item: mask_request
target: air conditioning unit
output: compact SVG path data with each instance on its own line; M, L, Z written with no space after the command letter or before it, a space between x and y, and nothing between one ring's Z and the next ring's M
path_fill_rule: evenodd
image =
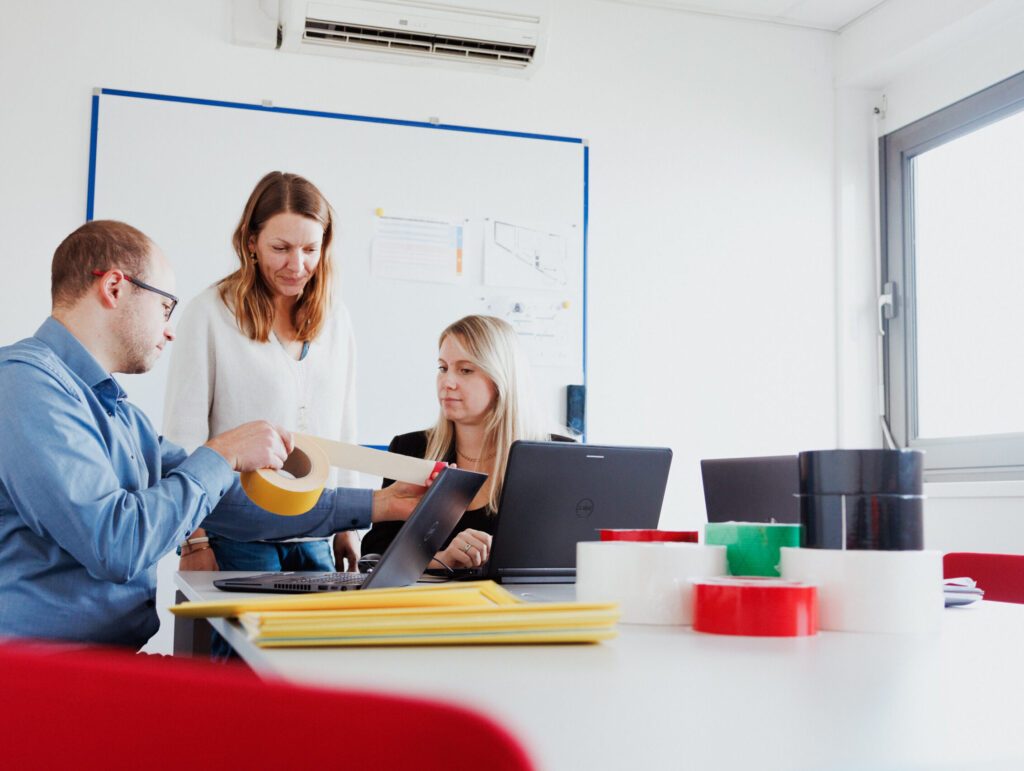
M398 61L394 56L411 57L458 66L476 66L499 70L529 72L539 65L548 14L548 0L233 0L233 36L236 43L293 52L351 56Z

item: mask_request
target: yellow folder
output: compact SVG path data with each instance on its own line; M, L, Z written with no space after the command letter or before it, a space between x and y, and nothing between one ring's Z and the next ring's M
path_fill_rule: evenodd
M546 644L595 643L614 638L617 633L614 627L605 628L560 630L485 631L460 634L427 634L381 637L377 636L325 638L276 639L253 638L259 648L324 647L365 647L447 645Z
M522 604L522 601L492 581L441 584L423 584L405 587L322 593L315 594L277 595L247 599L230 599L200 602L187 602L172 606L170 610L176 616L188 618L236 617L246 612L281 610L371 609L452 606L477 606L481 607Z
M517 605L393 608L370 611L358 609L308 611L272 611L243 613L239 620L251 639L261 647L434 645L445 644L569 643L594 642L614 637L619 610L617 604L555 603L521 603Z

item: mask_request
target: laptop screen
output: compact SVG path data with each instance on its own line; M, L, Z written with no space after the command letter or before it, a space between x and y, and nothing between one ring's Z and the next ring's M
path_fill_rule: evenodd
M725 522L729 521L799 523L799 478L798 455L756 457L701 460L701 469L708 522Z
M599 540L599 530L605 528L655 528L658 524L672 456L669 448L600 446L561 442L517 442L512 444L503 487L488 574L502 579L514 576L574 575L577 542Z
M449 467L441 472L416 509L385 551L362 588L377 588L414 584L456 526L471 501L486 479L486 474Z

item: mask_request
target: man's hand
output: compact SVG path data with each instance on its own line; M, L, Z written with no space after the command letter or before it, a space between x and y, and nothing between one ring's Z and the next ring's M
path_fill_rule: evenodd
M337 532L333 539L333 548L336 570L342 572L358 572L357 564L360 556L360 542L354 530Z
M371 518L372 522L395 520L407 520L427 490L427 486L420 486L402 482L397 482L384 489L374 491Z
M263 468L280 469L294 447L291 433L266 421L255 421L240 426L210 439L205 445L222 455L235 471L244 472Z
M432 473L423 486L402 482L396 482L381 490L374 491L371 518L372 522L395 520L407 520L426 491L432 484L443 468L453 464L444 463Z

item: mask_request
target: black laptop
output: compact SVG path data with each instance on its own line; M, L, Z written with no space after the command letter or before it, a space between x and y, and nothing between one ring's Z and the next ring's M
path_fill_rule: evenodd
M416 583L457 524L470 503L486 479L486 474L447 467L440 473L371 572L367 573L351 572L281 572L215 580L214 585L221 590L251 592L305 593L405 586Z
M574 582L577 542L600 540L600 528L657 528L673 453L669 448L606 446L560 442L516 442L511 447L489 562L476 575L507 583Z
M796 496L799 490L798 455L785 455L701 460L701 469L708 522L726 522L730 521L800 523L799 500Z

